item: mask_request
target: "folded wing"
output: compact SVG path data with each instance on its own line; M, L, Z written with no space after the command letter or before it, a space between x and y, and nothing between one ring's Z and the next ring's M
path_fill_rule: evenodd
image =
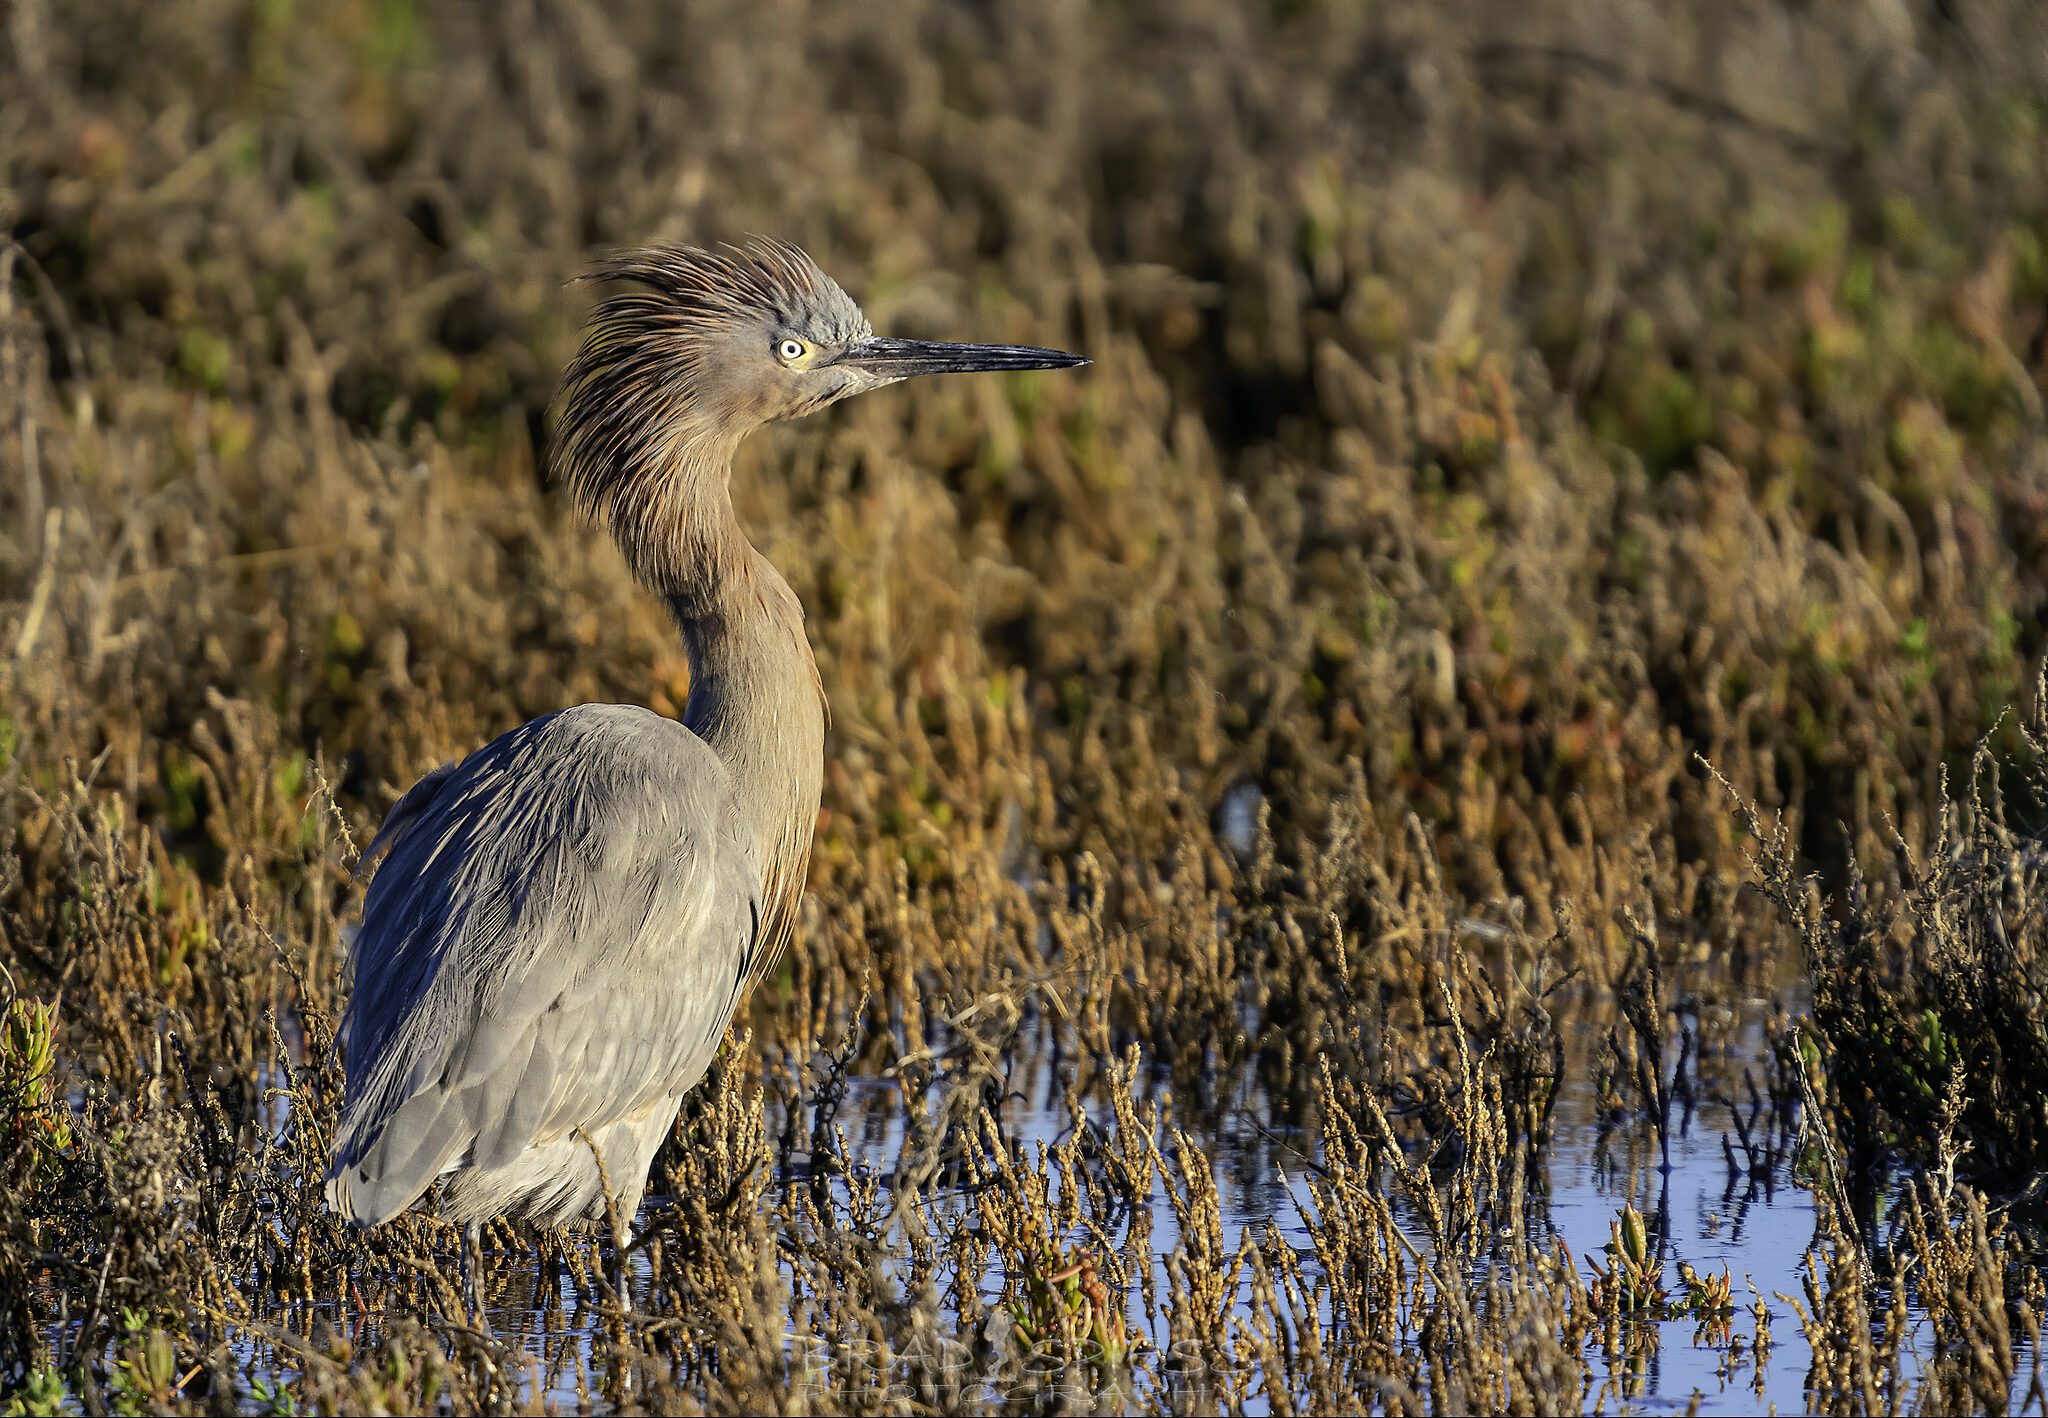
M689 1088L705 1070L730 1018L759 931L759 869L723 764L683 726L639 708L588 704L539 718L421 781L394 809L365 860L383 851L350 952L355 984L344 1025L348 1071L342 1124L327 1188L332 1206L365 1225L397 1215L448 1170L506 1165L527 1148L627 1117Z

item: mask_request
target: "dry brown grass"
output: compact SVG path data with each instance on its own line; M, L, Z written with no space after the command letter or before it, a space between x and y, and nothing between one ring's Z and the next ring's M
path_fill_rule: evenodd
M835 718L811 893L797 947L685 1121L630 1314L586 1242L497 1236L500 1283L567 1293L539 1386L645 1408L954 1408L1124 1383L1144 1405L1545 1410L1579 1405L1651 1332L1528 1222L1567 1057L1613 1118L1661 1132L1749 1069L1771 1096L1755 1145L1787 1147L1804 1088L1815 1090L1800 1171L1829 1202L1807 1309L1817 1403L1881 1408L1912 1397L1869 1321L1917 1294L1951 1337L1924 1402L2015 1400L2040 1280L1960 1183L1913 1232L1914 1278L1875 1284L1887 1240L1833 1199L1859 1172L1945 1116L1996 1195L2036 1162L2040 1119L2013 1122L2008 1054L1964 1054L1961 1103L1843 1074L1862 1021L1952 1009L2043 1046L2038 1000L1995 1014L1968 985L2011 963L1979 936L1915 996L1916 924L1997 894L2025 972L2040 917L2018 801L1997 858L1944 857L1942 767L1961 769L2040 657L2048 528L2048 46L2023 0L1891 19L1788 6L1750 27L1701 7L1427 5L618 5L14 0L0 67L0 839L0 990L24 1003L0 1092L0 1365L27 1364L89 1406L263 1405L259 1378L308 1408L522 1407L540 1402L514 1351L449 1322L452 1242L429 1218L357 1237L317 1205L339 1066L330 1046L354 849L417 774L538 712L585 699L680 705L687 672L660 615L540 476L541 419L580 315L562 284L600 244L770 232L806 243L894 331L1071 344L1097 360L1086 378L938 384L864 400L751 449L738 487L746 523L804 598ZM1312 1258L1270 1228L1227 1235L1204 1143L1252 1078L1301 1129ZM1812 958L1814 1063L1737 1056L1720 1007L1776 986ZM1017 1061L1050 1047L1072 1130L1040 1152L1004 1114ZM1853 865L1898 909L1852 948L1819 927L1806 871L1848 889ZM833 1126L848 1075L893 1079L900 1155ZM1769 822L1763 873L1706 759ZM32 1067L27 1001L56 1005L48 1072ZM1107 1355L1122 1294L1155 1347Z

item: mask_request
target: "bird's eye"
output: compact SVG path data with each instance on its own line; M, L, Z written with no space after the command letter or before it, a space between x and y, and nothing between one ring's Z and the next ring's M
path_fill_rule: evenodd
M800 359L807 351L806 345L800 340L793 338L784 338L776 344L776 353L779 359L785 363L793 363Z

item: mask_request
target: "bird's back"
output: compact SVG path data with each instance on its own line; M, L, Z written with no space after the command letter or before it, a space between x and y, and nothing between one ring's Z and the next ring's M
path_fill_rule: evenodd
M590 704L540 717L421 781L393 810L368 855L382 854L350 952L355 985L344 1024L348 1086L327 1194L340 1213L369 1225L407 1208L439 1177L451 1173L447 1197L463 1220L512 1211L551 1224L602 1209L590 1145L624 1154L604 1158L613 1187L636 1201L650 1158L682 1095L706 1069L733 1011L759 938L760 870L724 765L689 729L641 708Z

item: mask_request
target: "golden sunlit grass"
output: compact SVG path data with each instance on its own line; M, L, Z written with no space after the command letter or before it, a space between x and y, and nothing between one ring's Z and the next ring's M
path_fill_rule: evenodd
M1690 1313L1730 1364L1767 1361L1772 1318L1812 1339L1817 1407L1991 1406L2023 1397L2041 1296L2022 1190L2039 1167L2048 1070L2030 723L2048 557L2048 180L2039 17L2020 0L1885 31L1805 8L1752 35L1680 6L1607 54L1608 7L1264 5L429 5L15 0L0 78L0 837L0 1405L385 1410L539 1407L546 1391L657 1411L1042 1406L1575 1410L1657 1341L1649 1313ZM1095 358L1085 377L951 382L881 394L758 441L738 472L741 516L804 599L835 719L805 921L658 1167L641 1294L613 1295L598 1242L498 1231L493 1283L546 1324L526 1354L455 1321L454 1239L430 1217L348 1233L318 1201L341 1071L332 1043L355 851L417 775L539 712L588 699L680 706L688 672L661 615L541 476L543 414L582 312L566 282L598 246L756 232L802 241L892 333L1065 344ZM1752 1073L1742 1164L1788 1154L1821 1215L1800 1312L1679 1271L1621 1214L1613 1257L1570 1256L1534 1221L1558 1092L1577 1087L1651 1145ZM1254 1086L1297 1136L1288 1179L1311 1239L1226 1226L1209 1152L1220 1119ZM1052 1052L1061 1137L1024 1137L1004 1107L1022 1060ZM1805 972L1813 1008L1743 1058L1734 1007ZM903 1126L884 1144L845 1121L849 1079L888 1089ZM1940 1328L1917 1396L1896 1336L1909 1300ZM1868 1205L1896 1162L1920 1168L1903 1220Z

